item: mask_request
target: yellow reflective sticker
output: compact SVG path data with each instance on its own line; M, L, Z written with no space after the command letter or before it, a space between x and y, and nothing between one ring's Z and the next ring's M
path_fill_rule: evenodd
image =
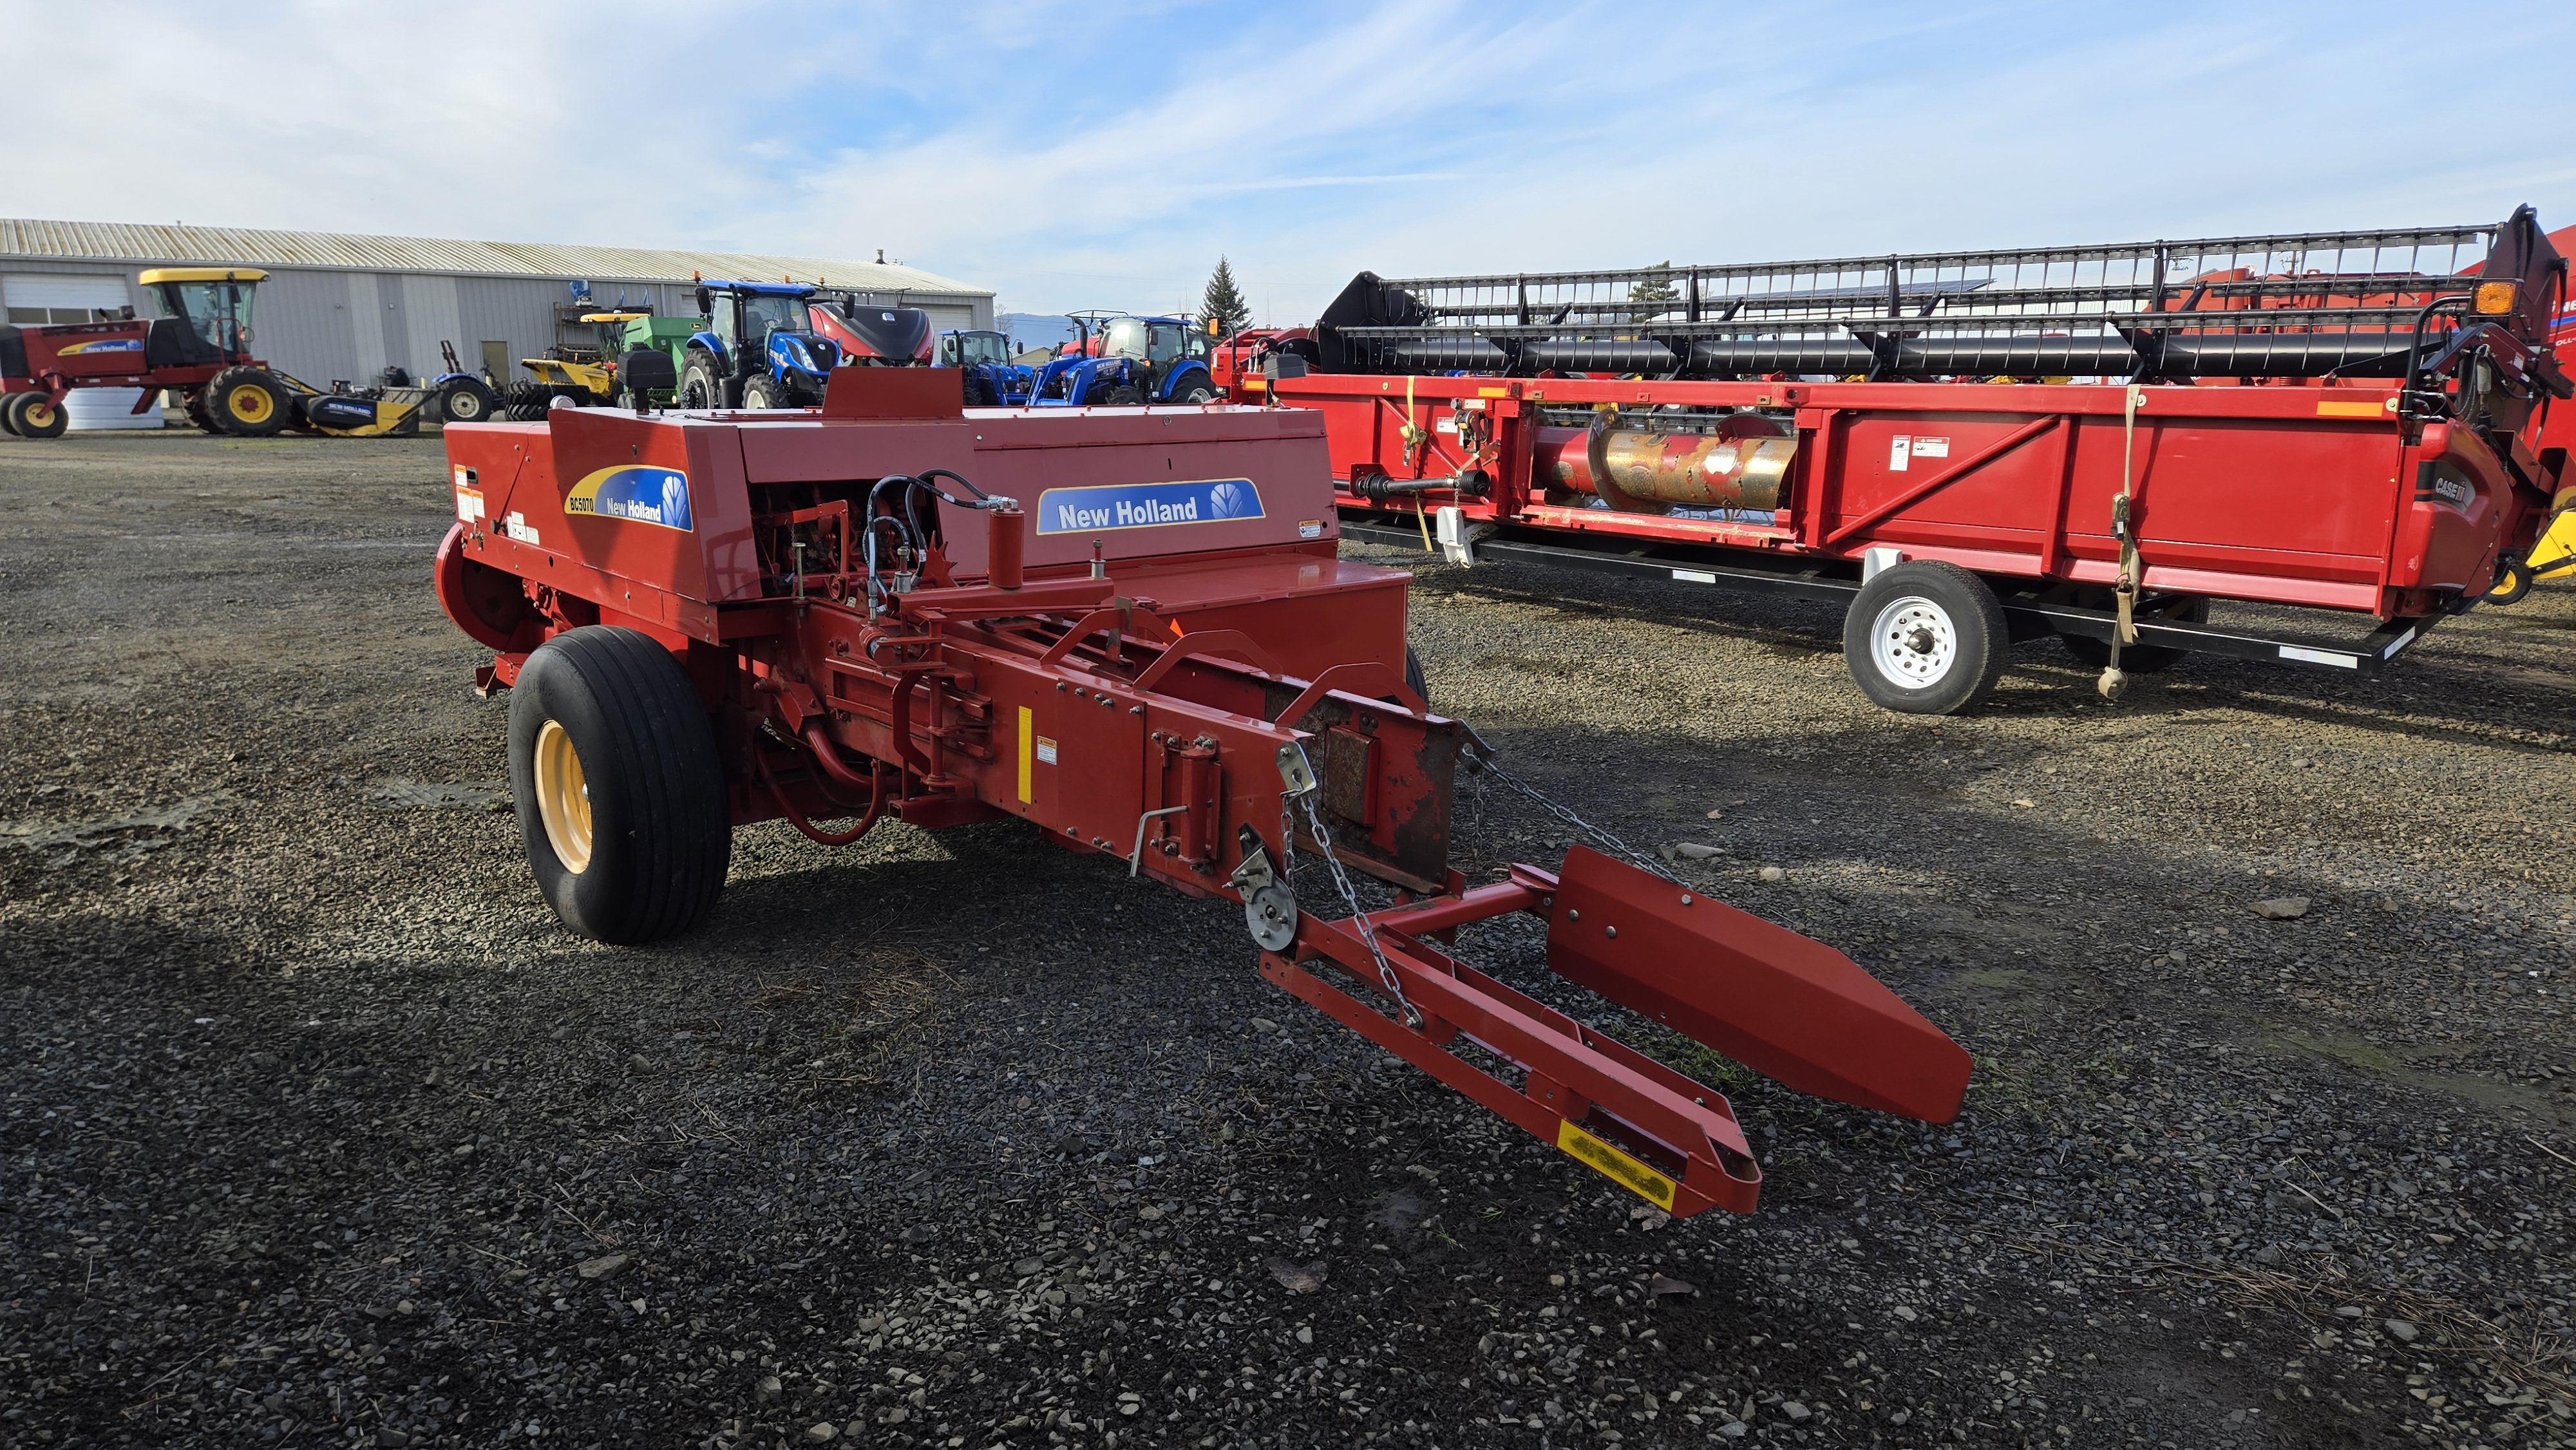
M1666 1211L1673 1210L1677 1186L1673 1180L1569 1121L1561 1121L1556 1144L1561 1150Z
M1033 760L1035 737L1032 708L1023 706L1017 709L1018 740L1017 751L1017 799L1023 803L1030 803L1032 799Z
M1506 398L1510 396L1510 390L1506 387L1480 387L1477 391L1479 397L1486 398Z
M2316 406L2316 415L2320 417L2361 418L2378 418L2387 415L2385 404L2380 401L2357 402L2343 401L2320 401Z

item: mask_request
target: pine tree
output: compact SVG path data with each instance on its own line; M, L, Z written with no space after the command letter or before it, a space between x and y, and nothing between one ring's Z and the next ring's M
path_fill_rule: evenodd
M1213 319L1219 336L1230 336L1251 321L1251 308L1238 289L1232 276L1228 259L1222 256L1206 286L1199 315L1199 323L1204 329Z
M1643 302L1667 302L1679 299L1679 290L1667 279L1654 282L1640 282L1633 285L1628 300ZM1672 264L1667 260L1653 265L1656 270L1669 269Z

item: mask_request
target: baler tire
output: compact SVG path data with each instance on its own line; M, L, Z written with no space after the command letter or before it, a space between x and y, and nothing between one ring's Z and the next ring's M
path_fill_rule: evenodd
M722 889L731 856L730 804L713 726L692 680L667 648L639 630L591 625L558 636L530 655L511 694L508 765L525 850L541 891L565 926L605 943L640 944L685 932L704 919ZM560 805L551 831L542 790L553 789ZM569 864L552 831L570 831L566 845L581 861ZM541 744L554 763L540 782Z
M2191 652L2180 647L2153 645L2127 645L2120 652L2120 667L2127 674L2150 674L2163 672L2182 662ZM2087 669L2099 671L2110 663L2109 640L2072 634L2058 636L2068 653ZM2209 601L2202 597L2179 613L2165 617L2196 624L2206 623L2209 616Z
M1917 560L1888 567L1861 587L1845 617L1844 649L1848 671L1863 693L1883 708L1902 713L1948 715L1982 701L1998 681L2008 653L2008 633L2000 602L1989 585L1968 570L1941 561Z
M263 368L237 364L216 374L203 391L204 405L222 433L242 437L273 437L295 419L287 388Z
M64 404L43 393L21 393L10 399L10 422L17 435L30 440L41 440L59 437L68 429L68 411Z

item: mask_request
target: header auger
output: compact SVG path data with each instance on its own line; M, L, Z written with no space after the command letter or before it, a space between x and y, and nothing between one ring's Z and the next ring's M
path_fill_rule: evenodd
M1967 1054L1837 951L1703 897L1599 833L1553 873L1525 865L1474 888L1449 863L1453 780L1462 767L1518 784L1464 725L1433 713L1406 669L1404 574L1339 559L1320 418L1290 409L961 410L954 370L837 370L819 410L636 414L557 408L543 424L457 427L447 433L458 519L437 555L436 590L451 620L495 653L479 683L511 687L511 771L524 843L539 884L567 926L610 942L640 942L697 925L721 891L734 826L780 818L821 844L848 844L888 817L931 828L1008 816L1193 896L1239 899L1267 978L1669 1212L1753 1208L1760 1175L1725 1097L1458 960L1457 927L1520 912L1547 924L1549 969L1794 1087L1939 1122L1956 1114L1968 1072ZM1355 877L1395 900L1371 910Z

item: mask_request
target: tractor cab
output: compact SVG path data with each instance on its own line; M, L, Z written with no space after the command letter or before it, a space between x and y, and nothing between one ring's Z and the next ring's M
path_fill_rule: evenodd
M948 368L966 368L984 365L1009 365L1011 361L1008 339L998 331L961 330L944 333L939 340L939 365Z
M268 276L264 270L248 268L176 267L145 270L138 280L156 295L164 315L151 323L146 338L146 363L154 367L208 366L249 361L253 334L251 320L255 287Z
M683 407L791 407L819 401L831 369L840 363L840 347L814 330L809 304L817 289L800 284L717 281L701 283L696 297L707 327L689 339L681 387Z

